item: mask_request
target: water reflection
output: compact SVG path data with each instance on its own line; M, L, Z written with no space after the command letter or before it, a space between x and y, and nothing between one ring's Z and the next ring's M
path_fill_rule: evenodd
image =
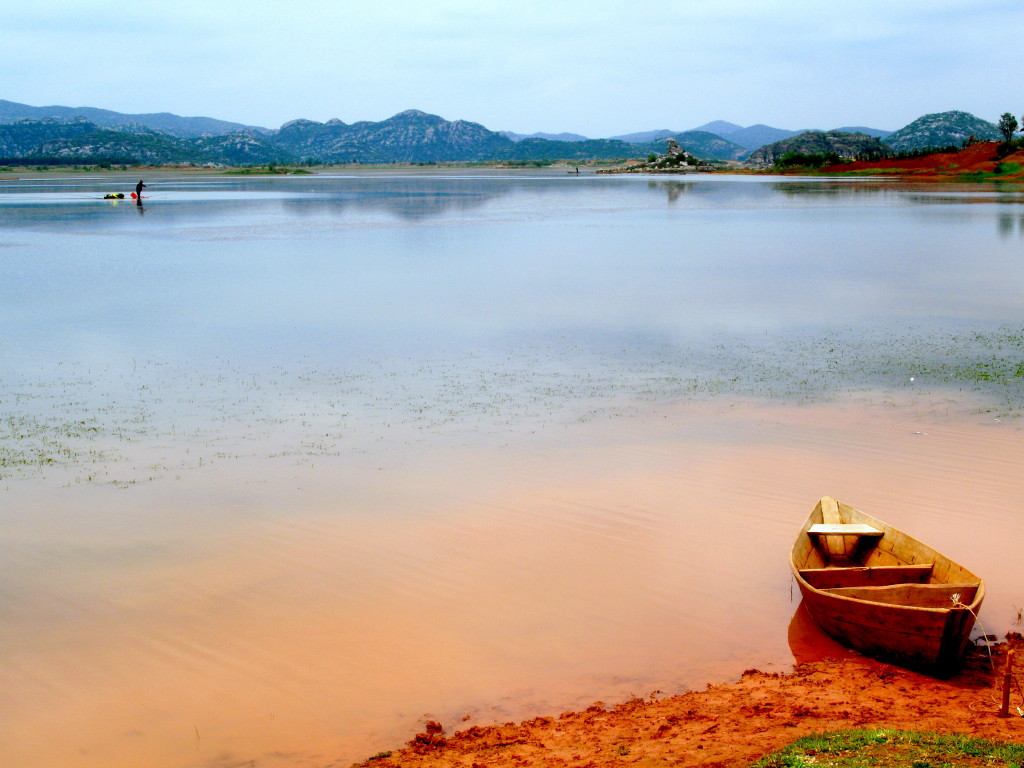
M1004 237L1009 237L1016 233L1018 237L1024 238L1024 213L1018 214L1001 213L998 217L998 226L1000 235Z
M796 663L801 664L848 658L856 658L860 655L845 647L821 630L809 613L805 603L801 600L790 622L787 632L788 645Z
M1022 194L1012 185L945 187L938 191L932 186L876 179L831 179L792 177L704 176L675 179L524 172L506 175L491 173L374 174L283 176L260 178L202 177L170 177L154 180L149 201L165 224L208 221L226 216L331 218L365 223L393 221L413 224L432 220L501 215L515 207L518 216L531 204L548 213L560 210L594 210L620 205L624 198L641 208L652 193L672 206L727 209L776 206L796 197L808 204L886 203L898 199L914 205L948 205L990 203L1020 203ZM105 178L70 178L14 181L0 185L0 205L4 213L4 228L33 227L62 224L95 229L123 228L124 220L116 216L117 206L111 206L107 216L97 214L97 201L126 182Z

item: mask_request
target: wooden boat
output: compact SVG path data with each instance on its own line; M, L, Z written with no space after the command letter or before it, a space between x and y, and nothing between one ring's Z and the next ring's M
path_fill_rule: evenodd
M957 669L985 594L984 582L965 568L899 530L830 497L823 497L808 517L791 551L791 567L809 613L823 630L847 646L870 656L944 677Z

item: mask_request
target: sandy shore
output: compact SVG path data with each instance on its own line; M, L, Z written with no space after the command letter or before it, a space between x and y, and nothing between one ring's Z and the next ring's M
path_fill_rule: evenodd
M885 728L953 733L1016 742L1024 738L1024 718L1016 715L1016 706L1024 706L1018 690L1011 697L1011 718L997 717L1006 647L1022 647L1022 636L1011 634L1008 642L993 648L991 663L985 650L972 652L963 670L950 680L939 680L857 656L798 664L793 673L781 675L749 670L736 682L660 699L656 693L613 706L597 703L584 711L486 727L431 722L402 750L373 757L361 765L383 768L402 766L488 766L561 766L580 768L616 765L742 767L804 735L831 729Z

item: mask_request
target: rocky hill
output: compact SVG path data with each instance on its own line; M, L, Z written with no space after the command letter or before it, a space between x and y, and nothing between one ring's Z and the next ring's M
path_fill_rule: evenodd
M747 164L756 168L767 168L774 165L789 153L804 155L834 155L841 159L855 159L861 157L880 157L890 153L889 148L876 137L856 133L808 131L793 137L764 146L753 152L747 160Z
M25 157L45 143L65 139L73 139L96 130L97 126L83 119L67 122L50 118L42 120L28 120L0 126L0 158L14 158Z
M218 164L234 165L244 165L289 164L295 162L295 157L288 151L272 143L268 137L252 131L236 131L226 134L202 137L191 140L191 145L201 155Z
M198 162L212 162L212 158L205 158L184 140L165 134L140 127L135 130L101 128L92 125L93 130L77 136L58 138L43 142L26 154L26 158L50 164L91 163L146 164L168 164Z
M953 145L960 146L972 136L981 141L997 141L1002 139L1002 135L996 126L969 113L960 111L947 111L949 112L926 114L886 137L886 143L896 151L909 151L930 148L943 148Z
M478 124L460 120L451 121L416 110L408 110L380 122L363 121L349 125L337 119L323 123L307 120L296 120L285 124L271 139L274 144L299 158L325 163L378 163L401 162L478 161L505 155L519 144Z
M294 158L287 152L269 143L261 136L241 131L212 137L181 138L137 125L126 125L113 128L104 128L80 118L68 123L51 118L40 121L29 120L0 126L0 164L24 162L55 164L136 164L191 164L236 165L292 162Z

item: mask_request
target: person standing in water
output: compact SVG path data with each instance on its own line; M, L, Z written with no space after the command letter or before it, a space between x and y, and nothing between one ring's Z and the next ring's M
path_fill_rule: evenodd
M142 195L142 189L148 186L144 184L141 178L136 186L136 194L137 198L141 199Z

